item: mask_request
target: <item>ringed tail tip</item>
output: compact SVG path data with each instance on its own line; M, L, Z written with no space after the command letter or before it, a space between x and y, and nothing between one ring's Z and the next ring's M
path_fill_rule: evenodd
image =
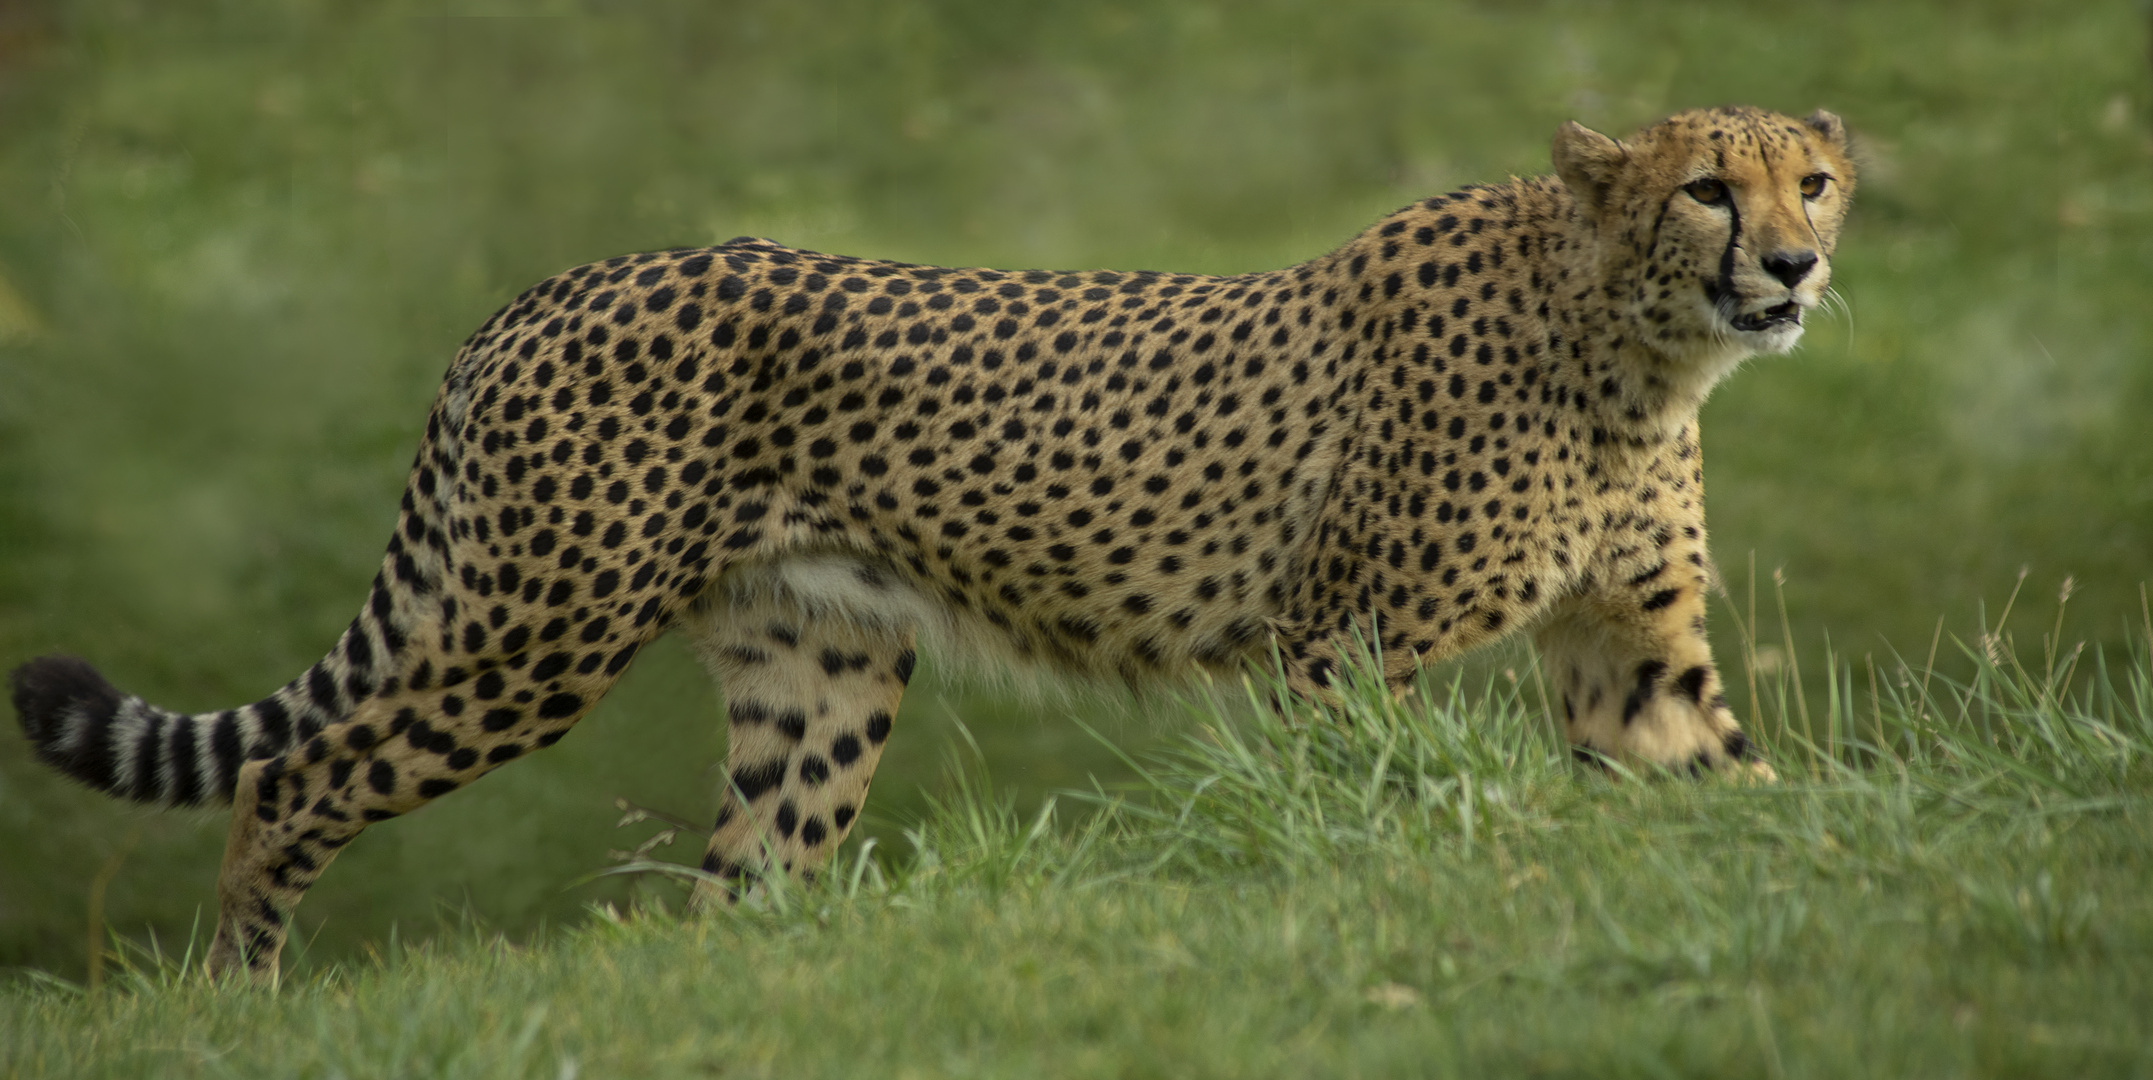
M88 662L76 656L57 654L34 659L16 668L10 675L11 696L22 728L40 758L65 773L103 789L111 783L112 763L99 738L69 737L80 731L107 729L123 704L123 695Z

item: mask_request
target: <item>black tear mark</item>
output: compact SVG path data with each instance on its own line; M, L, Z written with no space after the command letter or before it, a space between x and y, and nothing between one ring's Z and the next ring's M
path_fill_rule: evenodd
M1726 734L1723 739L1723 748L1730 758L1737 761L1743 760L1747 755L1750 745L1745 733L1739 730L1735 730Z
M1733 279L1736 253L1740 246L1742 227L1739 205L1730 197L1727 202L1731 217L1729 240L1720 260L1717 279L1713 283L1711 298L1716 304L1735 295Z

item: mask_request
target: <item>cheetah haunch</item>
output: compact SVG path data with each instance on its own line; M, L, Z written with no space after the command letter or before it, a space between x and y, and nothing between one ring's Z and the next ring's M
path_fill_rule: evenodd
M1386 679L1532 626L1580 753L1672 767L1726 768L1746 755L1705 638L1706 548L1696 415L1710 387L1745 357L1790 349L1822 296L1854 179L1841 120L1731 108L1683 113L1619 142L1569 123L1552 144L1556 176L1465 189L1400 209L1327 256L1285 270L1232 277L943 269L815 254L760 240L611 259L541 282L494 316L462 347L431 412L395 530L367 603L328 656L275 694L246 707L185 716L118 692L81 659L46 656L13 673L14 701L38 754L89 785L143 802L235 804L211 966L271 978L293 906L340 848L370 823L403 814L563 735L660 632L684 629L722 685L730 725L729 782L703 867L735 888L763 872L813 873L854 823L913 665L918 636L1139 683L1284 657L1293 690L1319 698L1358 634L1380 643Z

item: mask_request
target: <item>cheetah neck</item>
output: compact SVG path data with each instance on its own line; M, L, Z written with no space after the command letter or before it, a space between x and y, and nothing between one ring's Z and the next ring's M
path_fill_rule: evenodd
M1624 262L1581 218L1570 195L1557 183L1542 181L1552 227L1542 246L1545 278L1556 286L1546 291L1552 379L1575 393L1594 430L1616 445L1657 446L1694 429L1700 409L1712 389L1755 351L1706 331L1668 338L1662 328L1647 328L1618 299L1626 291L1619 274Z

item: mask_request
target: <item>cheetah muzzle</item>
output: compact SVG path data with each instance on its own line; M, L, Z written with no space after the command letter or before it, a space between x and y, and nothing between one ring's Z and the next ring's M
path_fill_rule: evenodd
M947 269L816 254L758 240L610 259L542 281L492 317L462 346L432 407L389 547L360 612L322 661L255 704L188 716L119 692L82 660L45 656L13 673L14 701L38 755L89 785L147 803L234 805L211 966L272 979L293 907L335 854L369 823L400 815L563 737L658 633L683 630L722 686L730 728L728 775L697 898L723 904L766 874L814 875L855 821L914 667L915 646L1140 685L1282 658L1293 691L1320 700L1359 639L1379 643L1383 678L1401 689L1421 666L1527 628L1541 648L1568 737L1581 756L1691 770L1741 769L1748 752L1705 639L1707 564L1697 413L1712 384L1747 356L1790 348L1823 293L1855 179L1840 120L1730 108L1682 113L1621 141L1569 124L1554 139L1555 176L1466 188L1401 208L1326 256L1283 270L1234 276Z

